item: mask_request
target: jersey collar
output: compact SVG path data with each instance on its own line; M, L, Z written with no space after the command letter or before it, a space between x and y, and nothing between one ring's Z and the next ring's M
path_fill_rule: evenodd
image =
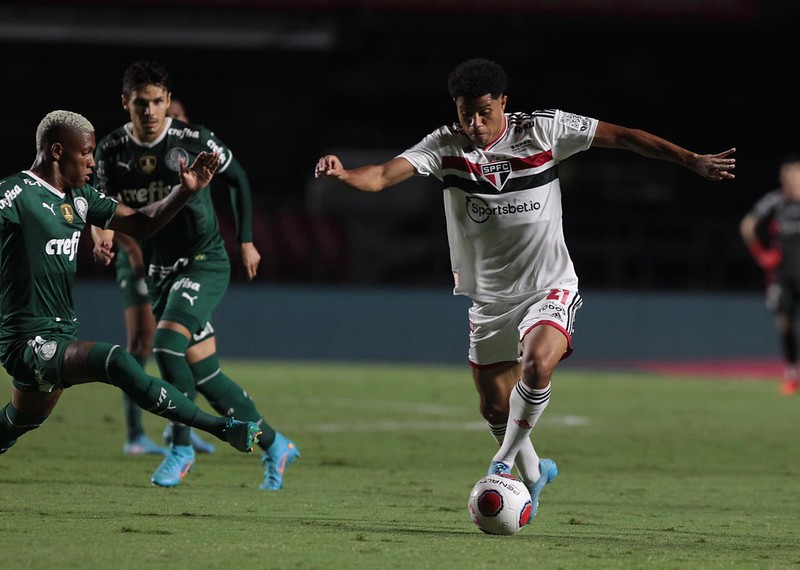
M132 141L139 146L147 148L152 148L161 142L167 135L168 131L170 128L173 120L171 117L167 117L163 131L156 139L150 142L145 142L138 139L134 134L132 122L129 122L123 126L123 128Z
M45 189L60 198L64 198L67 192L61 192L44 180L36 175L30 170L24 170L23 173L29 176L34 179Z

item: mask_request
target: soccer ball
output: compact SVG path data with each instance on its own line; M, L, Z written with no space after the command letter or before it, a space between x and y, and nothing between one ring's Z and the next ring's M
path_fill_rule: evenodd
M531 497L529 491L519 479L510 475L502 474L485 476L476 483L470 494L468 506L472 521L485 533L497 535L513 535L530 521L532 509Z

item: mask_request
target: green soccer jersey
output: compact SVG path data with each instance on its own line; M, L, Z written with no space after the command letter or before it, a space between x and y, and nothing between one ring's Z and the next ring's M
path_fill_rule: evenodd
M88 184L62 193L29 171L24 171L0 180L0 343L54 333L76 335L77 323L72 300L72 289L77 268L78 245L81 232L86 223L105 228L116 210L117 202L105 196Z
M251 217L252 211L249 183L228 148L208 129L202 126L186 124L175 119L168 119L165 130L159 138L149 144L134 137L131 122L115 130L100 141L96 151L97 175L96 180L98 188L135 209L162 199L179 183L179 159L184 158L188 166L201 151L220 153L221 162L214 179L222 180L238 193L234 203L240 242L252 241ZM210 261L228 259L221 236L209 186L200 192L163 228L146 242L144 250L147 268L152 278L168 273L171 269L199 257Z

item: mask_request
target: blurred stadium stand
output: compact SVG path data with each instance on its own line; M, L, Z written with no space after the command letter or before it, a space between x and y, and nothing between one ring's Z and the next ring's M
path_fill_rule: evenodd
M760 290L762 277L740 242L738 220L759 196L774 187L780 155L797 148L795 94L788 77L800 54L792 39L800 17L799 3L750 0L578 0L566 3L543 0L404 0L116 0L5 1L0 7L0 56L3 66L4 127L0 132L2 174L9 174L32 164L34 129L46 111L67 107L91 118L100 136L127 120L118 103L122 70L135 58L161 60L173 74L174 92L186 102L192 119L210 126L233 150L252 178L256 208L255 239L265 259L259 280L270 283L447 286L451 285L440 193L433 181L416 179L380 195L361 196L310 177L317 157L331 148L352 159L349 164L387 160L455 116L446 92L446 75L457 62L474 55L495 58L508 69L511 111L556 107L655 132L699 152L717 152L736 145L739 164L735 183L709 184L683 169L615 151L591 150L561 164L567 238L583 287L599 289L683 290ZM230 246L235 242L226 190L217 192L222 230ZM81 273L109 280L111 273L91 265L87 240L81 243ZM774 76L770 69L787 69L787 76Z

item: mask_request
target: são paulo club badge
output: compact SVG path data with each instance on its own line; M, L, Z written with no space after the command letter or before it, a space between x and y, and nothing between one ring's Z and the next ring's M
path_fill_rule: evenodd
M510 162L506 161L501 161L480 165L481 173L482 178L493 186L497 191L501 191L509 177L512 170Z

